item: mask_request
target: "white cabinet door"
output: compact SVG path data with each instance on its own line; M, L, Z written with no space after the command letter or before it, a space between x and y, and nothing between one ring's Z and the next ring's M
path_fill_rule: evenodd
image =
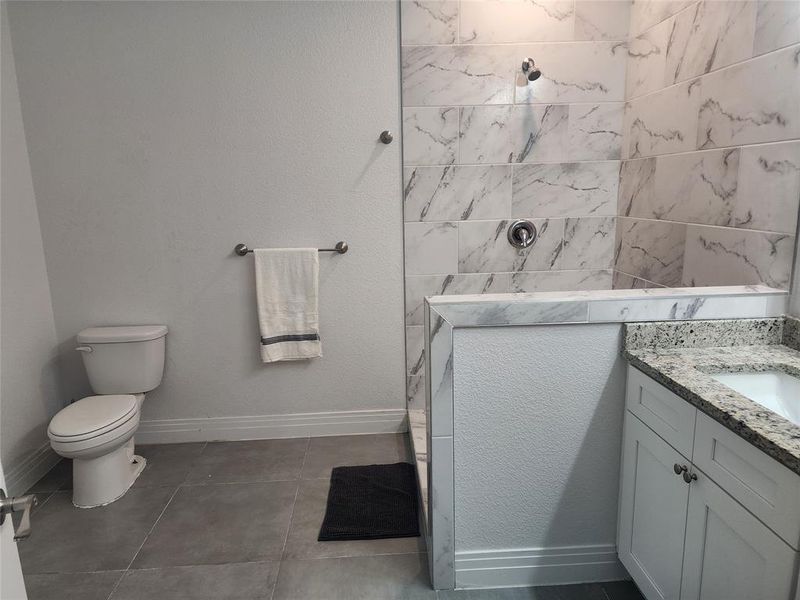
M790 547L701 472L697 472L698 480L691 482L682 577L681 600L791 600L797 554Z
M619 558L648 600L675 600L679 598L685 527L689 487L674 470L674 464L689 465L689 461L664 441L632 414L626 410L621 483L618 533L618 546Z

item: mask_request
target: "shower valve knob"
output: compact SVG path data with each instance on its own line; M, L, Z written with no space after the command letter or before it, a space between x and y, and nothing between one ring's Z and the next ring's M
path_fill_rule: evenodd
M380 135L379 137L380 141L384 144L390 144L393 140L393 134L388 130L384 130Z

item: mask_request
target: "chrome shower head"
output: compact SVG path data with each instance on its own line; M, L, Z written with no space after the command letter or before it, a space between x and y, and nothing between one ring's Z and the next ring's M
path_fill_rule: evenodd
M528 57L522 63L522 71L525 75L528 81L531 82L537 80L541 75L540 69L535 66L535 62L532 58Z

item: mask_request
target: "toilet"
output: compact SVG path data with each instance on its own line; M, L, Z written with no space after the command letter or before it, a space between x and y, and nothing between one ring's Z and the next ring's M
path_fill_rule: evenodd
M81 399L64 408L53 417L47 430L52 449L58 454L73 461L73 503L76 507L88 508L106 505L122 497L131 486L145 467L145 458L134 454L134 435L139 425L141 406L146 393L156 388L161 382L164 370L166 326L162 325L93 327L81 331L77 337L77 350L81 353L90 384L96 395Z

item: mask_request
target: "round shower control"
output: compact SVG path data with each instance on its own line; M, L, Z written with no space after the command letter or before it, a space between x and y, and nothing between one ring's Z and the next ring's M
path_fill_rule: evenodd
M516 248L524 249L532 245L535 241L537 237L537 231L535 226L531 221L519 219L512 222L509 227L507 235L509 243Z

